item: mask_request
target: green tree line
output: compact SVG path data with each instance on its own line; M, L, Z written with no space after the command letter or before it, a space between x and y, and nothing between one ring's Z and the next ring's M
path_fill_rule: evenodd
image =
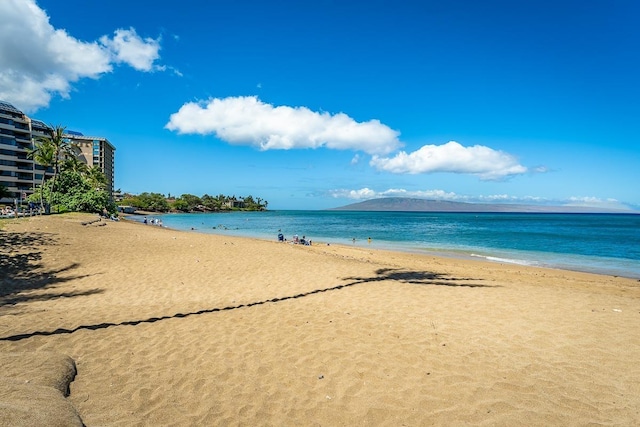
M121 206L132 206L140 210L158 212L178 211L183 212L212 211L232 211L236 210L249 211L262 211L267 209L268 202L258 197L256 198L250 195L245 197L228 196L223 194L213 196L206 194L200 197L192 194L183 194L176 198L158 193L151 193L145 192L138 195L133 195L127 194L119 204Z
M65 128L61 126L52 126L49 135L37 138L34 143L34 147L28 152L28 156L33 159L35 163L43 167L41 182L34 189L34 193L28 197L28 201L38 203L42 206L53 207L56 212L74 211L93 212L103 213L105 210L110 213L116 213L116 206L107 188L107 179L98 166L90 167L80 159L80 149L64 137ZM49 171L50 177L47 178L45 171Z
M9 197L11 194L7 187L1 184L0 185L0 199L7 197Z
M34 193L28 197L28 201L52 208L57 212L78 211L103 213L105 210L111 214L117 212L117 207L107 189L107 179L98 166L90 167L80 159L80 149L65 137L65 128L61 126L51 126L50 133L44 137L37 138L34 142L34 146L27 155L43 168L41 181L34 189ZM200 197L189 194L184 194L177 198L156 193L144 193L137 195L128 195L118 204L124 206L133 206L141 210L160 212L177 211L187 212L202 211L231 211L235 210L254 211L267 210L268 202L258 197L248 196L238 198L221 194L214 196L206 194ZM0 194L7 193L6 188L1 187Z

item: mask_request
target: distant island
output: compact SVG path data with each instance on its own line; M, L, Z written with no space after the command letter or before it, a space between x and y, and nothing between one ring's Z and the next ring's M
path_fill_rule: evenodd
M509 213L625 213L640 214L638 211L619 209L610 209L576 206L551 206L516 204L495 204L473 203L420 199L411 198L394 197L374 199L335 208L329 210L356 211L376 211L421 212L453 212L496 213L504 212Z

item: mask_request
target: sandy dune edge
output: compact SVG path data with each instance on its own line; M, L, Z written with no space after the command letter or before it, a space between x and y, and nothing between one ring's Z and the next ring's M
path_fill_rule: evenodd
M49 352L20 352L10 353L0 353L0 365L2 369L0 376L0 426L83 426L82 421L72 405L65 397L69 391L69 385L76 375L76 368L73 360L67 356Z
M0 233L2 243L0 329L0 352L57 352L71 356L79 369L68 398L87 425L628 425L639 424L640 331L640 289L636 280L560 271L438 258L335 245L306 247L255 240L185 233L125 222L80 224L92 218L80 215L63 215L10 221Z

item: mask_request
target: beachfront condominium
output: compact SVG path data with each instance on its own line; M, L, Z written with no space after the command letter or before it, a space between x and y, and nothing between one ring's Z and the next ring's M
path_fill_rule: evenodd
M8 190L8 197L0 198L0 203L13 203L14 199L18 199L32 193L37 174L41 181L43 169L37 170L32 159L28 159L28 150L33 147L33 142L31 128L31 122L28 117L12 105L6 102L0 101L0 184Z
M39 138L49 136L52 128L39 120L30 118L24 113L8 102L0 101L0 185L6 188L9 197L0 198L0 204L12 204L17 200L23 200L33 193L33 189L42 182L43 174L47 176L52 175L52 169L47 170L28 157L28 152ZM88 137L76 132L67 132L63 137L75 146L78 153L78 159L91 167L97 165L105 175L107 182L107 191L112 195L114 188L114 157L115 147L104 137Z
M66 140L72 144L76 148L77 156L79 159L90 167L94 166L98 166L105 176L107 183L107 190L111 196L114 191L114 170L115 148L105 137L86 136L81 133L73 131L68 131L64 136Z

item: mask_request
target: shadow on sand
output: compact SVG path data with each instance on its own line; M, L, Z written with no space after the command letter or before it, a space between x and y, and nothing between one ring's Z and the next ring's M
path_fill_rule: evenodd
M401 269L395 269L385 268L376 271L377 276L371 277L350 277L345 279L355 281L351 284L357 284L361 283L385 281L395 281L408 284L427 285L441 286L460 287L494 287L492 286L468 282L477 282L481 279L448 277L447 275L437 273L420 271L413 271Z
M139 320L127 321L116 323L103 323L91 325L82 325L72 329L59 328L52 331L38 331L4 337L0 337L0 341L17 341L37 336L47 336L63 334L71 334L80 330L97 330L120 326L133 326L146 323L153 323L163 320L188 317L210 313L227 311L302 298L321 293L335 291L362 284L386 281L392 281L410 284L457 287L478 288L495 286L467 282L478 281L480 279L462 278L455 278L439 273L404 270L400 269L378 269L374 277L349 277L342 279L349 282L331 287L318 289L303 293L244 304L224 307L205 309L193 312L176 314Z
M0 230L0 307L21 302L49 300L64 297L71 297L89 295L103 292L97 289L82 292L50 293L29 294L24 292L50 288L54 285L87 276L74 276L60 277L59 274L74 270L80 264L74 263L59 269L44 269L41 263L43 247L48 246L55 246L57 243L52 234L31 232L17 233Z

